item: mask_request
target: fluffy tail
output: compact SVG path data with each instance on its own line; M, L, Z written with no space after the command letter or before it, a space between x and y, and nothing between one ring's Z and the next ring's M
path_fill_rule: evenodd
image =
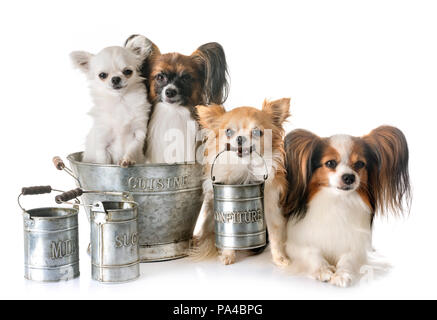
M218 252L215 246L214 220L213 209L213 201L212 192L205 192L205 198L203 206L203 220L201 225L200 232L199 236L193 238L192 245L188 253L190 258L195 261L199 261L208 259L213 258L218 256Z
M218 256L218 252L215 246L215 241L214 234L209 234L207 235L201 235L203 236L193 238L193 244L188 253L189 257L194 261L200 261L214 258Z

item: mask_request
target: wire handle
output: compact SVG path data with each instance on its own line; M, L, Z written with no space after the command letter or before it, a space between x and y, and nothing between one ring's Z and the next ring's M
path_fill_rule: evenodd
M26 211L21 204L21 197L24 196L31 195L35 195L50 194L52 191L63 192L63 191L57 189L53 189L51 186L47 185L48 186L38 186L24 187L22 188L17 200L19 207L24 211Z
M213 182L217 179L216 178L213 174L213 172L215 164L216 161L221 154L232 151L230 146L228 143L225 150L223 150L217 154L211 166L211 170L210 175L211 175L211 179ZM265 182L268 178L268 170L267 165L265 160L256 150L252 150L252 154L253 152L256 154L263 160L266 173L265 173L263 177Z
M56 196L54 201L58 204L67 203L67 205L70 200L76 199L84 194L97 194L109 196L115 196L120 197L125 201L134 201L132 194L128 192L120 192L100 191L84 190L81 188L78 188L68 191ZM94 207L94 205L92 205L80 204L83 206L90 207Z

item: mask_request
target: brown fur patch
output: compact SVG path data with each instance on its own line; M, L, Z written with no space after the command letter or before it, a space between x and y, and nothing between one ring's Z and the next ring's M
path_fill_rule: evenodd
M354 144L350 154L349 161L349 165L358 175L360 179L360 185L357 192L368 207L372 209L373 213L375 210L375 204L373 203L372 196L370 192L368 182L369 184L368 178L369 178L367 166L368 164L368 160L366 157L366 147L362 139L358 138L353 138ZM356 167L357 162L362 162L365 166L361 168Z
M199 119L199 121L200 125L204 128L213 130L219 125L221 116L225 114L226 112L224 107L219 105L214 105L208 106L198 105L200 106L196 106L196 112Z
M308 188L308 197L307 201L309 202L318 192L323 187L329 186L329 181L328 174L336 169L327 168L324 164L329 161L334 160L338 163L340 162L340 154L331 146L326 143L324 146L322 153L322 156L320 160L320 167L313 172L315 173L312 174Z
M155 105L159 99L159 94L156 89L156 76L160 73L175 74L179 75L186 74L190 76L190 94L184 94L184 106L192 110L194 106L202 104L222 104L227 98L229 89L227 65L224 51L221 45L215 42L211 42L201 46L189 56L178 53L171 53L161 54L156 46L154 46L154 51L151 57L144 62L143 71L146 78L146 83L149 90L149 99Z
M202 100L202 84L204 81L200 68L192 57L183 55L178 53L167 53L159 56L151 62L149 81L149 93L150 99L153 103L157 102L159 98L155 84L157 75L161 73L182 75L183 74L188 74L192 80L192 88L187 107L193 107L196 105L204 103Z
M281 126L282 124L290 115L289 111L290 107L290 103L291 99L289 98L285 98L281 99L272 101L265 100L261 109L265 112L269 114L274 124L278 126Z
M286 167L287 171L288 191L284 205L284 211L286 215L291 215L300 218L306 211L306 207L309 195L309 184L316 164L314 160L321 157L321 153L327 145L326 141L314 134L305 130L300 129L290 132L285 138Z
M375 129L369 134L361 139L365 144L368 166L369 175L368 182L368 188L371 200L376 210L381 214L388 212L394 212L402 211L405 204L408 210L411 202L411 190L409 178L408 164L409 160L409 152L407 142L405 136L399 129L389 126L382 126Z

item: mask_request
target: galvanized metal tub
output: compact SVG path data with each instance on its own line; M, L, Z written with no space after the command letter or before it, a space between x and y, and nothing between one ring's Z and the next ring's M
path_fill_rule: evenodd
M136 279L140 276L139 257L137 213L138 206L135 202L120 201L115 202L98 202L94 204L91 210L90 222L91 226L91 249L92 271L92 279L102 282L113 283L130 281Z
M27 210L23 213L24 227L24 271L26 279L38 281L47 281L52 282L56 281L69 280L79 276L79 253L78 230L78 208L59 208L51 207Z
M129 192L138 204L138 222L140 257L141 262L165 261L183 257L186 255L203 200L202 193L202 166L196 163L176 164L157 164L137 165L127 168L122 168L116 165L102 165L81 162L83 153L79 152L68 156L72 169L78 180L79 187L88 190L123 192ZM89 194L83 194L85 204L91 204L96 201L106 201L121 200L115 197Z
M221 249L244 250L259 248L266 245L266 225L264 217L264 181L259 183L242 185L225 185L217 183L213 183L214 197L214 208L215 230L216 247Z

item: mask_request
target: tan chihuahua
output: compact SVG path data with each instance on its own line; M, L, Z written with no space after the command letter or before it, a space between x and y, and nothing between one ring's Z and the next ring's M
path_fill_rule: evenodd
M213 200L213 190L210 174L211 166L219 152L226 150L230 151L218 159L214 167L215 182L227 184L245 184L261 180L265 172L265 167L260 157L256 155L254 151L263 157L266 162L268 170L268 178L265 185L265 216L271 244L271 250L274 263L280 266L288 265L289 261L284 251L286 220L282 211L282 204L285 198L287 190L286 172L284 168L284 148L283 143L284 131L282 127L283 122L289 117L290 99L283 99L274 101L265 101L261 110L251 107L242 107L226 112L223 106L196 106L200 124L206 131L204 186L204 221L199 236L195 238L191 256L198 260L217 255L225 265L233 264L236 260L236 252L232 250L225 250L218 252L215 246Z

